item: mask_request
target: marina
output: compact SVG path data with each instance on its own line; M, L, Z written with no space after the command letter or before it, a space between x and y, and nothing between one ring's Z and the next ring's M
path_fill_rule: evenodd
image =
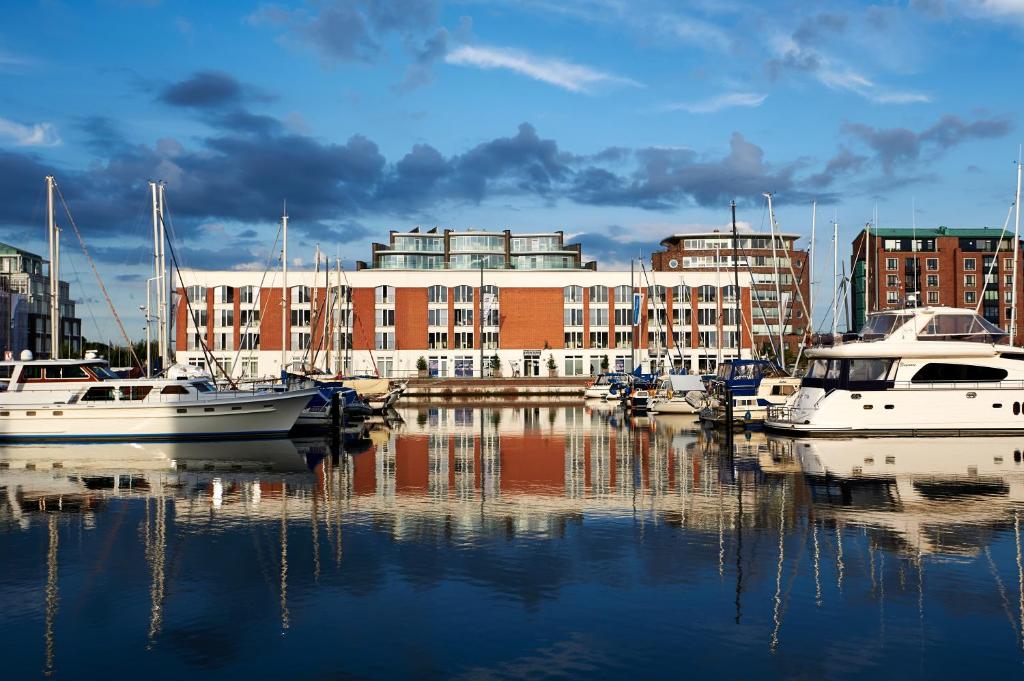
M532 669L566 678L616 678L624 670L656 676L681 660L712 675L758 677L976 674L980 653L987 673L1013 672L1024 661L1021 633L1020 505L1024 488L1021 438L802 440L750 432L727 447L716 432L700 429L694 416L625 417L621 412L575 405L540 406L401 408L400 421L375 423L346 446L315 439L236 443L0 445L0 539L6 567L0 579L0 621L10 677L96 675L126 664L156 679L277 673L384 678L510 677ZM379 655L380 638L416 640Z

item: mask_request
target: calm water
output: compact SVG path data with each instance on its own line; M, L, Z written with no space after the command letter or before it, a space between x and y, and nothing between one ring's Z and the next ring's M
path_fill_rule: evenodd
M401 409L403 420L351 436L340 451L315 440L223 444L0 447L0 632L3 678L87 678L107 674L147 678L419 678L428 679L655 678L700 673L733 678L955 677L1019 673L1024 662L1020 512L1024 509L1024 438L797 441L755 435L739 439L731 451L683 417L628 421L619 413L581 407L499 408Z

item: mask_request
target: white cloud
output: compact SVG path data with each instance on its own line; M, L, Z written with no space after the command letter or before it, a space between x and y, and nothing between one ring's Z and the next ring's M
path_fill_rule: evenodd
M586 66L576 64L555 58L539 57L520 50L489 46L467 46L457 48L446 55L445 61L450 64L475 67L483 69L506 69L569 91L579 93L592 92L596 87L604 85L624 85L642 87L640 83L630 79L599 71Z
M743 107L751 108L760 106L767 98L766 94L736 92L719 95L695 102L685 102L670 104L664 107L665 110L673 111L680 110L692 113L714 113L728 108Z
M25 125L0 117L0 138L9 139L19 146L54 146L60 144L61 140L55 128L49 123L44 122L31 125Z

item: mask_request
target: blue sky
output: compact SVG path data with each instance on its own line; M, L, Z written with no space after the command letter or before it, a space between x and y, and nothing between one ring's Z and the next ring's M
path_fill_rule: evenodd
M917 225L1001 226L1014 192L1016 150L1024 135L1019 120L1024 4L1021 0L923 0L882 3L568 0L434 2L430 0L328 1L261 4L100 0L96 2L29 2L5 6L0 49L0 239L43 251L43 174L53 172L133 334L138 336L147 257L147 180L164 179L184 262L196 267L263 268L275 236L281 202L287 198L294 228L290 252L309 263L315 241L351 266L390 230L438 224L458 228L564 229L605 267L622 265L669 233L725 225L730 198L738 201L740 219L758 229L767 225L762 191L775 193L779 224L786 231L810 234L810 202L817 199L820 235L837 215L844 248L877 207L881 226L909 225L915 202ZM67 277L75 283L87 337L114 333L79 250L66 238ZM816 277L830 286L826 256Z

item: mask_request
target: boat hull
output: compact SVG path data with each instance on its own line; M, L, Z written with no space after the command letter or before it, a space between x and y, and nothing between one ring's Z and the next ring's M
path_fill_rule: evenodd
M259 394L249 397L235 396L225 399L170 402L153 404L123 402L63 404L11 404L0 407L0 441L53 441L190 440L265 437L285 437L310 399L311 391L296 391L291 393Z

